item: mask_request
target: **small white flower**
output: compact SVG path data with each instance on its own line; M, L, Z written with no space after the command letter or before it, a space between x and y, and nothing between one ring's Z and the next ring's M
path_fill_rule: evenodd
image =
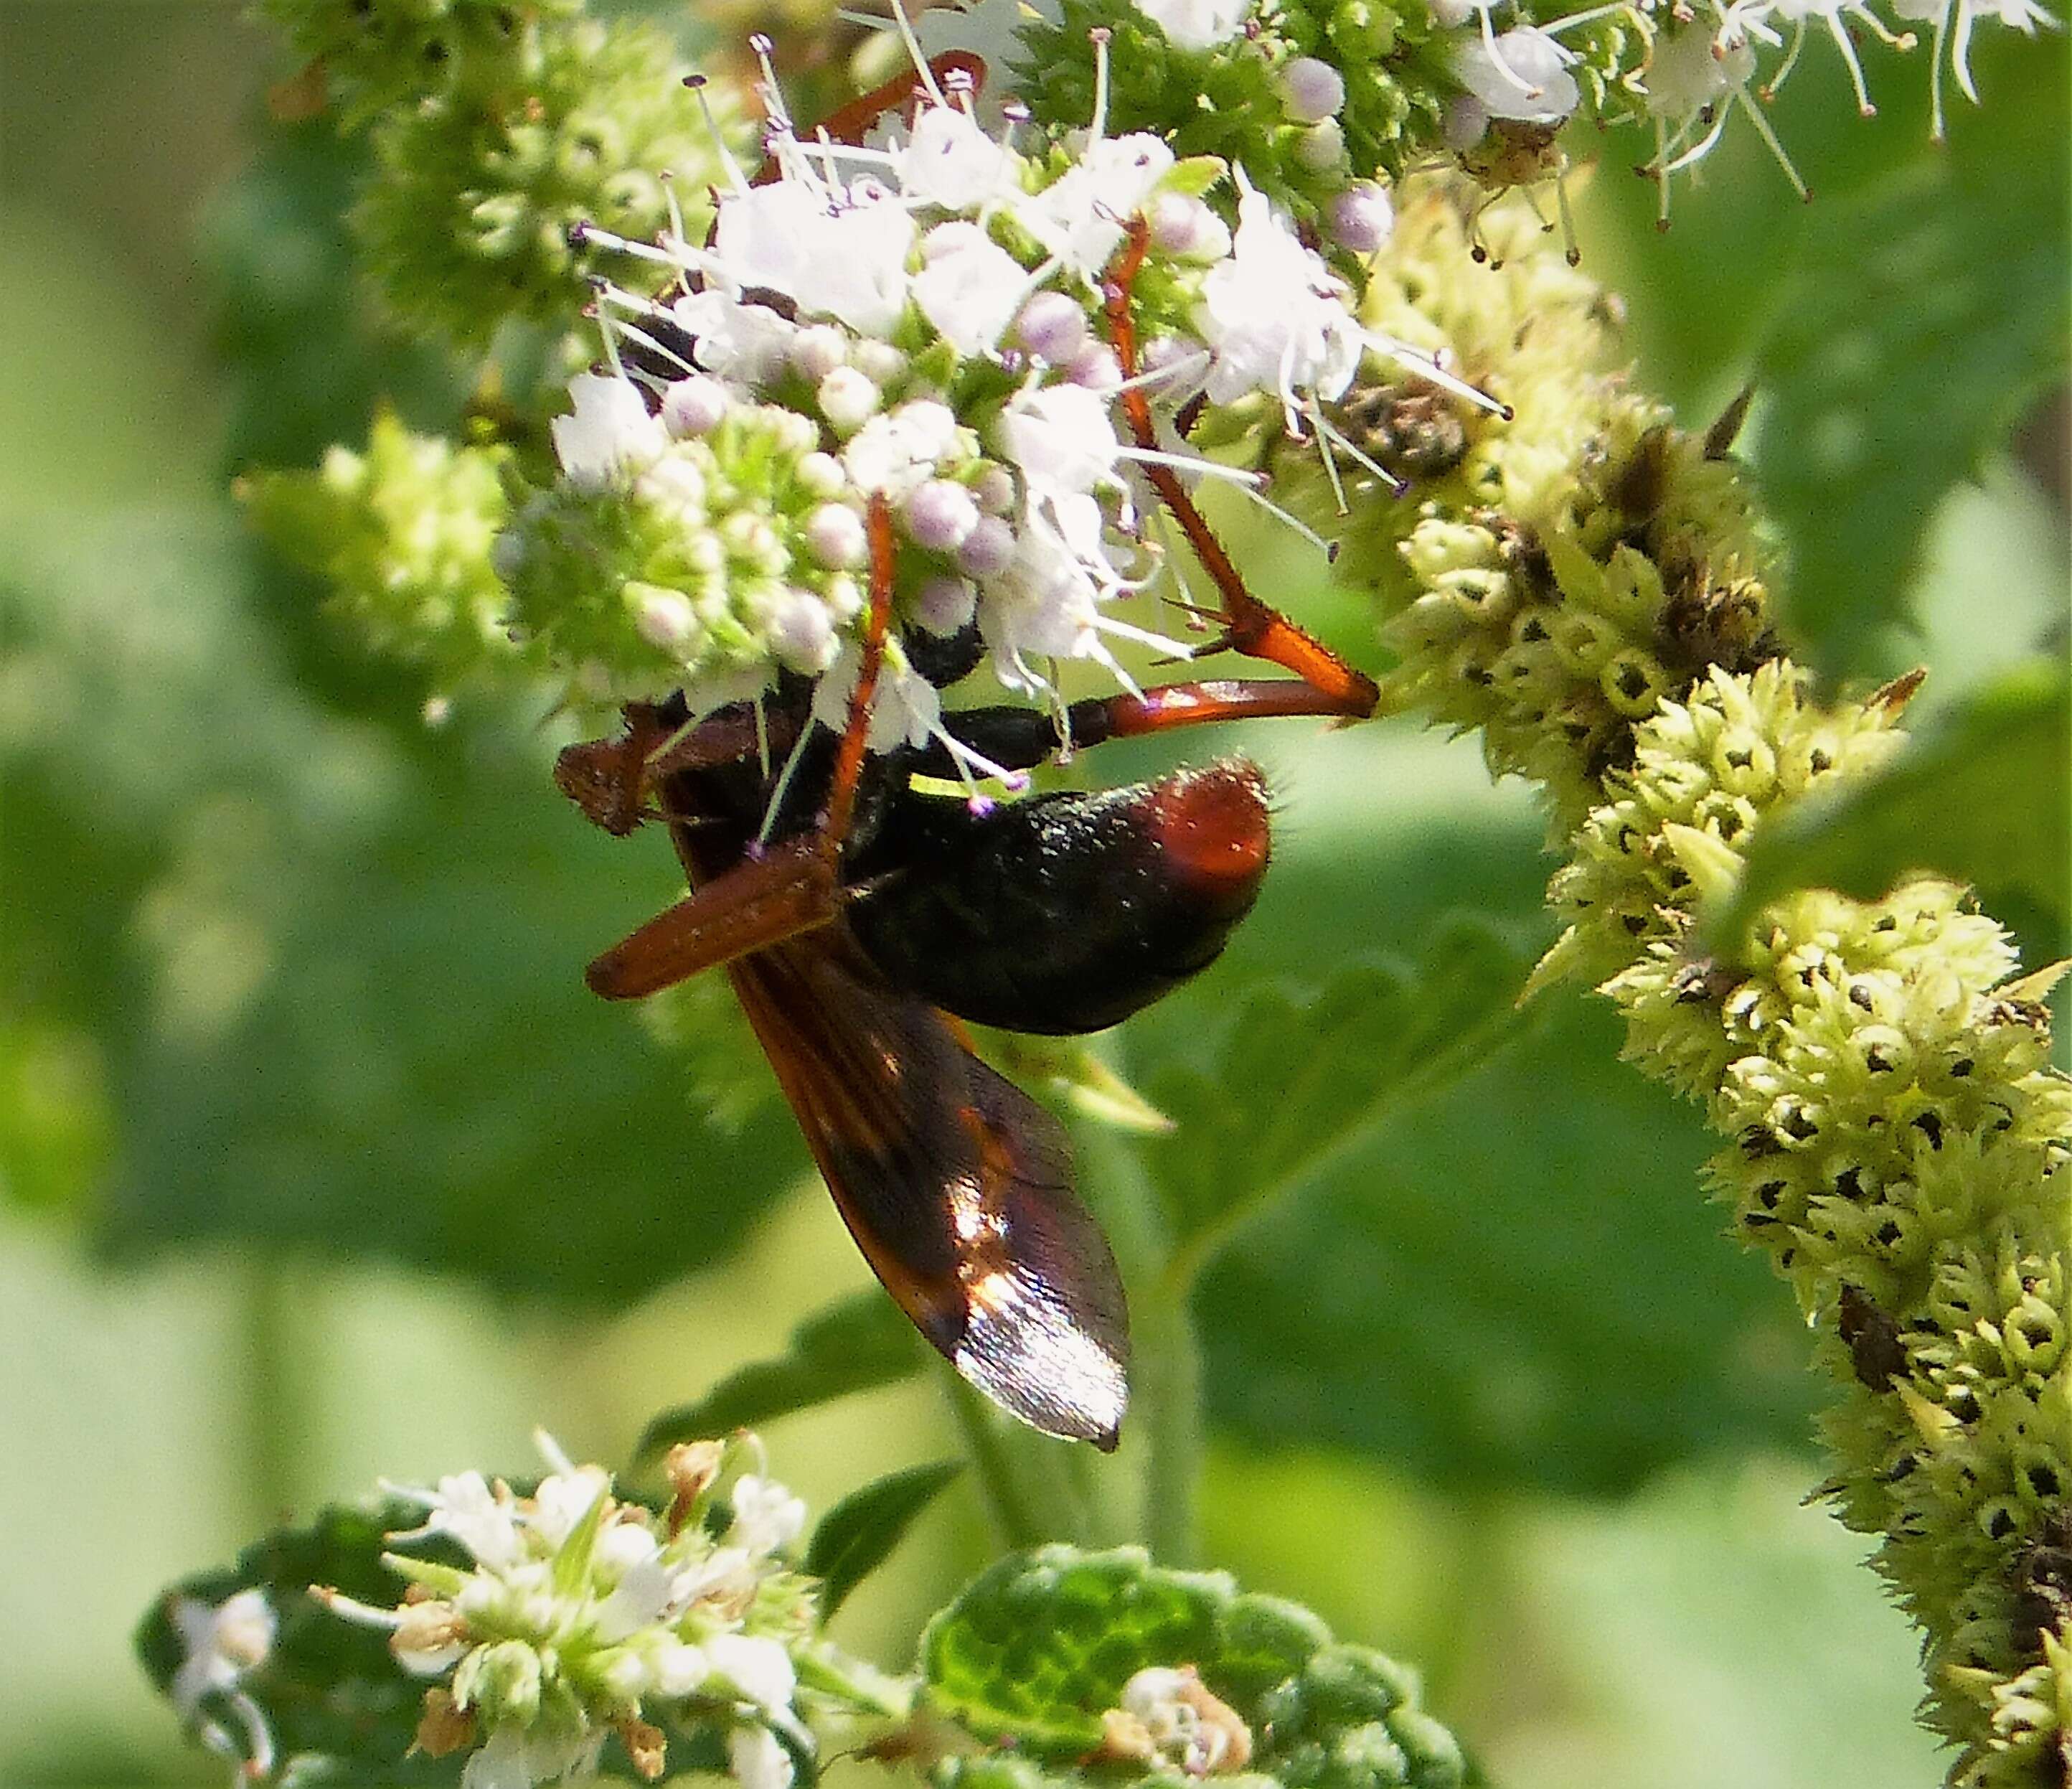
M939 463L957 452L960 444L959 426L953 412L939 401L927 399L910 401L886 415L872 417L846 445L841 459L850 480L866 494L882 494L897 502L920 483L935 475Z
M889 656L882 662L865 737L866 749L878 754L922 745L940 726L939 693L918 673ZM812 710L816 719L830 731L840 733L847 726L850 701L861 670L861 648L852 640L815 686ZM740 1680L715 1651L712 1655L715 1669L735 1680L745 1693L760 1701L758 1692Z
M1364 331L1346 305L1344 286L1240 174L1240 220L1231 257L1211 269L1203 282L1198 327L1215 355L1205 385L1211 402L1227 403L1251 389L1276 393L1293 415L1302 393L1330 400L1343 393L1357 368L1365 343Z
M912 283L915 302L929 323L960 355L971 356L991 352L1011 321L1030 284L1029 273L975 223L956 219L935 227L922 241L923 268Z
M654 1662L655 1692L666 1699L674 1699L693 1694L701 1688L711 1673L711 1665L702 1647L676 1640L667 1643L657 1652Z
M277 1618L263 1591L255 1588L238 1592L214 1607L192 1598L178 1599L170 1613L186 1654L171 1680L168 1694L177 1709L189 1719L195 1716L204 1696L233 1690L248 1672L266 1662L277 1634Z
M553 445L565 478L578 491L592 496L645 467L660 454L667 440L660 422L649 414L639 389L624 377L583 373L571 380L569 389L574 407L572 414L554 418L549 426Z
M975 208L1002 189L1013 158L1004 146L988 135L972 117L955 106L929 105L923 108L915 120L911 138L893 163L904 196L955 212Z
M1729 65L1729 55L1707 30L1695 27L1658 35L1639 81L1650 115L1679 121L1693 117L1753 72L1753 56L1744 41L1739 47L1736 64Z
M1454 50L1454 71L1457 78L1491 117L1536 124L1558 124L1571 116L1581 101L1580 88L1567 69L1576 57L1545 31L1523 25L1488 41L1478 37L1463 41Z
M1932 138L1941 142L1946 132L1942 90L1942 71L1946 58L1965 97L1975 105L1981 102L1968 62L1971 31L1980 19L1992 19L2032 36L2038 27L2057 29L2062 22L2033 0L1892 0L1892 11L1903 21L1934 21L1931 70Z
M860 182L839 197L815 181L789 177L721 198L713 253L736 286L767 288L787 294L808 314L832 317L866 335L884 335L899 320L907 298L906 262L915 232L911 216L889 195Z
M1005 409L997 426L1001 454L1018 466L1031 491L1060 494L1084 494L1112 479L1120 449L1107 401L1096 392L1083 385L1066 384L1024 390Z
M440 1478L434 1491L400 1491L398 1494L430 1506L421 1535L447 1534L464 1547L478 1564L498 1571L516 1563L523 1549L514 1507L508 1499L493 1493L479 1472L473 1470Z
M742 1474L736 1482L730 1494L733 1519L728 1540L754 1553L769 1553L787 1546L803 1532L808 1513L804 1503L779 1482L754 1474Z
M767 1727L755 1726L737 1726L730 1730L728 1741L730 1771L742 1789L789 1789L795 1770L791 1756Z
M1048 187L1036 194L1011 201L1015 219L1071 273L1090 282L1097 278L1124 239L1128 220L1144 208L1152 193L1174 165L1173 152L1159 138L1139 133L1091 143L1082 158Z
M1235 36L1252 9L1252 0L1135 0L1139 10L1159 26L1170 41L1181 48L1198 51L1212 47Z
M599 1466L586 1465L568 1471L552 1473L541 1480L532 1497L528 1524L536 1530L550 1548L557 1549L565 1544L572 1532L610 1487L610 1477Z
M791 1658L783 1645L773 1639L726 1632L705 1639L702 1647L713 1674L726 1680L739 1695L773 1713L788 1711L796 1680Z
M783 372L799 327L765 304L744 303L715 286L680 298L670 309L672 319L697 339L696 359L707 372L751 389L764 385Z

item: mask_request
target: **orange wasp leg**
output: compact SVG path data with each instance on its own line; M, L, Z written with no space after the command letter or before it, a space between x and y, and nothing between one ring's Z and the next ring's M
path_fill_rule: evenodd
M1379 700L1376 685L1285 616L1251 594L1222 545L1191 500L1176 472L1170 466L1147 462L1140 467L1175 519L1222 598L1224 633L1211 650L1230 649L1288 668L1324 696L1332 707L1296 710L1350 718L1371 717ZM1104 283L1104 305L1110 338L1123 373L1122 401L1124 415L1139 447L1151 452L1161 448L1148 401L1137 380L1139 364L1130 294L1148 248L1149 227L1141 216L1132 220L1128 239Z
M882 667L892 593L894 542L890 509L880 496L871 502L870 529L873 570L872 598L857 677L838 752L828 808L813 833L775 845L715 877L595 959L585 973L593 992L614 1000L646 997L701 973L832 922L841 909L840 854L849 823L863 763L871 706ZM602 742L602 751L633 766L633 812L650 767L647 753L668 739L652 709L636 704L627 710L627 733L623 739ZM714 763L729 761L721 746L740 726L733 722L703 740L698 728L663 753L664 759L699 740L699 757ZM574 796L575 775L566 753L557 766L557 780ZM680 829L674 827L680 855L688 855ZM575 796L594 820L599 817L582 796ZM628 811L623 795L612 818ZM578 758L582 767L601 760Z

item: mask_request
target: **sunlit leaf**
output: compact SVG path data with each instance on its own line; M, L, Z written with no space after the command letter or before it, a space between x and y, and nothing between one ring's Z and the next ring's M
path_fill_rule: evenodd
M976 1731L1055 1770L1087 1762L1109 1733L1104 1716L1120 1707L1125 1686L1141 1670L1193 1668L1210 1692L1244 1721L1250 1738L1252 1781L1307 1787L1335 1783L1458 1785L1465 1767L1453 1737L1418 1708L1415 1675L1372 1649L1337 1643L1314 1614L1281 1599L1240 1593L1227 1574L1160 1569L1137 1548L1089 1554L1056 1545L1004 1560L984 1573L931 1622L922 1643L921 1667L931 1701ZM1009 1789L1013 1775L1001 1782L983 1760L946 1771L944 1781ZM1119 1759L1100 1774L1108 1781L1128 1770Z
M726 1434L738 1428L758 1426L782 1415L900 1380L921 1370L930 1358L915 1330L888 1296L874 1285L863 1289L802 1322L793 1333L787 1353L774 1359L751 1363L729 1375L702 1398L661 1413L648 1424L635 1451L649 1458L676 1443Z
M1207 1355L1204 1378L1212 1416L1245 1443L1341 1446L1441 1486L1618 1494L1665 1462L1737 1445L1804 1446L1811 1399L1803 1342L1785 1299L1756 1259L1721 1244L1721 1215L1704 1199L1696 1170L1712 1145L1696 1113L1618 1060L1620 1024L1603 1002L1561 996L1539 1029L1444 1092L1363 1137L1266 1220L1250 1224L1207 1276L1195 1304Z

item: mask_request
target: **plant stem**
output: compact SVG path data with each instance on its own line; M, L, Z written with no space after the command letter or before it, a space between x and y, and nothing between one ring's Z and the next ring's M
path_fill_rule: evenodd
M950 1406L965 1446L974 1478L1003 1546L1016 1550L1054 1540L1084 1540L1089 1527L1083 1488L1075 1470L1059 1470L1060 1458L1069 1458L1069 1446L1010 1425L986 1399L946 1365L944 1370Z
M292 1360L298 1296L295 1273L277 1261L261 1257L248 1263L242 1275L239 1317L244 1359L245 1423L240 1479L248 1488L252 1529L261 1533L278 1526L294 1508L300 1487L297 1446L307 1413L298 1409L298 1375Z

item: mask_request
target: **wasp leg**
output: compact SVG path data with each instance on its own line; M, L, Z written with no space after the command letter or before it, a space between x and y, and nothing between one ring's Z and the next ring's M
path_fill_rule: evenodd
M961 742L1009 770L1029 769L1045 763L1070 743L1074 748L1199 724L1252 718L1303 717L1342 719L1346 711L1338 697L1303 680L1207 680L1153 687L1138 694L1080 699L1069 705L1063 725L1048 711L1006 705L956 710L944 715L944 726ZM948 779L957 773L948 750L933 743L908 760L912 772Z
M1139 467L1179 524L1198 560L1215 583L1223 602L1223 635L1207 651L1229 649L1289 668L1336 705L1326 712L1344 719L1371 717L1379 701L1375 684L1276 610L1252 594L1170 466L1148 461ZM1104 284L1104 306L1110 338L1123 372L1122 400L1124 415L1139 448L1154 453L1160 446L1148 401L1137 380L1139 367L1131 294L1146 251L1149 225L1138 216Z

